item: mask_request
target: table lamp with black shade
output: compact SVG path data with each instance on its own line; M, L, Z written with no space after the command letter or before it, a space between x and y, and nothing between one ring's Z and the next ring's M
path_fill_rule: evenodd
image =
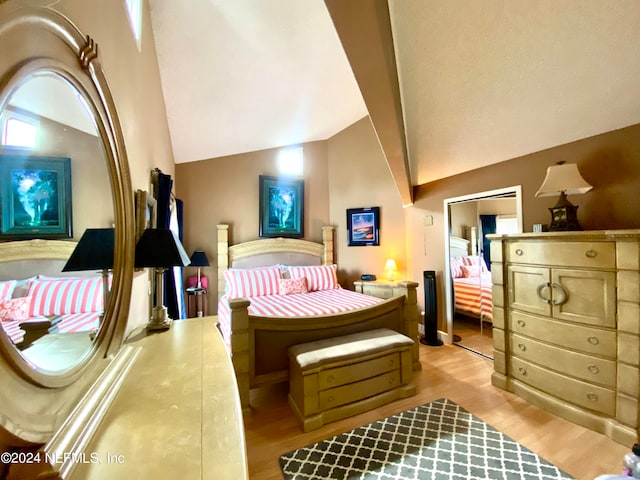
M190 260L190 267L197 267L197 281L196 288L200 289L202 288L201 277L201 267L205 267L210 266L208 259L205 252L201 250L195 250L192 254Z
M163 303L164 281L164 270L176 266L187 266L190 262L189 256L174 232L168 229L146 229L143 233L136 246L135 259L135 268L142 268L150 267L155 269L156 283L155 305L152 310L152 315L146 330L165 330L170 328L172 321L167 315L167 310Z
M568 164L563 161L549 167L542 185L535 195L536 197L551 196L559 195L558 201L554 207L549 208L551 215L551 223L549 227L549 231L577 231L582 230L577 218L577 211L578 207L570 203L567 198L567 194L583 194L594 188L587 183L581 175L576 164Z
M93 228L91 229L86 229L64 267L61 271L66 272L96 270L101 272L103 283L103 309L106 309L109 295L109 274L113 267L114 249L114 228Z

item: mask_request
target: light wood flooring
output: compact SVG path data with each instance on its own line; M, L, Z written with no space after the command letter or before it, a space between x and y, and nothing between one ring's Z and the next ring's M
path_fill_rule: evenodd
M492 361L461 348L449 345L438 347L420 345L421 371L414 376L419 391L415 396L397 401L374 410L324 426L308 433L303 433L288 405L286 384L254 390L252 394L253 413L245 421L250 479L282 479L278 459L282 454L439 398L448 398L573 476L580 480L593 480L596 476L607 473L617 474L621 472L622 458L631 448L614 442L603 435L579 426L548 413L512 394L491 386Z
M454 318L453 327L453 334L458 337L455 341L456 344L480 353L490 358L493 358L493 349L492 326L491 322L481 322L478 318L473 318L463 315L456 314Z

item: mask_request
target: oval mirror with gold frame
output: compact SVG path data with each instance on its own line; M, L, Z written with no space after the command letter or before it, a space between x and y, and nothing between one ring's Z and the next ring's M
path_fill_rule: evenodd
M133 194L124 143L115 105L99 60L97 45L65 17L55 11L41 7L18 7L16 2L0 3L0 43L12 46L4 50L0 60L0 113L6 110L15 96L29 81L42 76L54 77L66 84L86 109L94 123L96 137L100 141L104 162L105 182L111 195L114 253L110 293L102 308L100 324L87 344L74 360L59 368L50 367L45 360L35 365L0 331L0 447L3 452L29 448L51 453L47 458L60 460L46 463L41 467L55 478L66 478L73 467L67 460L68 454L88 441L136 354L135 350L122 346L128 316L133 273L135 238ZM0 242L0 254L6 259L13 255L19 261L39 255L43 258L55 257L64 262L66 255L75 248L75 242L86 228L109 226L104 218L98 226L77 221L74 226L74 239L52 240L45 239ZM2 464L0 468L0 478L6 476L20 478L20 466Z

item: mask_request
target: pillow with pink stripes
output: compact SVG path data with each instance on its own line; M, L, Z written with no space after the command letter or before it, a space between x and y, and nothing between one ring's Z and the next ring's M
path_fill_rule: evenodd
M280 265L270 267L241 269L230 268L223 272L226 283L226 294L229 299L273 295L279 294L279 281L281 277L280 270Z
M101 277L88 277L84 278L73 278L66 280L44 280L38 279L31 281L28 296L32 297L31 307L29 313L31 317L37 316L60 315L80 313L99 312L103 310L103 290Z
M12 297L13 292L16 285L16 280L10 280L8 281L4 281L0 282L0 300L4 300L9 299Z
M290 266L289 269L291 278L306 278L307 284L307 288L309 292L321 290L327 290L340 288L337 278L337 265L316 266Z
M31 301L31 297L20 297L18 298L0 300L0 322L19 321L23 321L29 319L29 309Z

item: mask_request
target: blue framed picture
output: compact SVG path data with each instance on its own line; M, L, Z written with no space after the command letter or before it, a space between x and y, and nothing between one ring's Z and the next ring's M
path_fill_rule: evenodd
M0 155L0 198L2 215L0 238L9 239L60 238L72 238L71 158L19 155Z
M361 208L347 209L347 228L348 246L378 246L380 241L379 234L380 222L379 218L380 214L380 207L367 207Z
M304 180L294 178L266 176L260 175L259 180L259 237L278 237L303 238L304 234Z

